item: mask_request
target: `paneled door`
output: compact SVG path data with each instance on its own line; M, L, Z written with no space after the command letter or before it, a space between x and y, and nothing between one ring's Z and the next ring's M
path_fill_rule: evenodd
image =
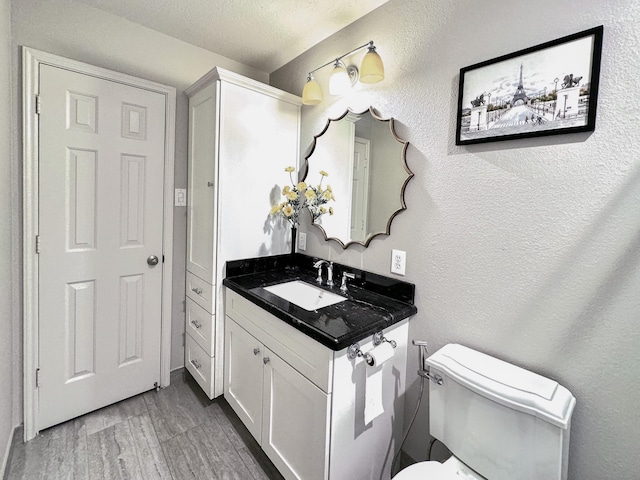
M39 314L39 351L38 428L43 429L153 388L160 380L163 215L165 136L165 97L161 93L44 64L40 68L39 256L38 306Z
M367 139L355 137L352 176L352 206L350 240L364 242L366 239L366 233L368 229L368 194L370 189L369 182L369 163L370 141Z
M224 371L225 379L225 398L257 441L261 443L262 421L263 387L263 363L265 347L254 337L231 319L227 316L225 324L225 367Z

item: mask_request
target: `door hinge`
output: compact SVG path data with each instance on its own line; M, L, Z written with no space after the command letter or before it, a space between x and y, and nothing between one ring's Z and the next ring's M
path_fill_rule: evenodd
M39 388L40 386L40 368L37 368L35 374L35 380L36 388Z
M41 248L40 235L36 235L35 242L35 250L36 254L40 254Z
M41 112L41 97L38 95L36 95L35 98L35 112L38 116Z

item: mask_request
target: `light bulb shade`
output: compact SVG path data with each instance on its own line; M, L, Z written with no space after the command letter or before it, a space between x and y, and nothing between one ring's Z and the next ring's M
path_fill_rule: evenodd
M360 83L370 84L379 82L384 79L384 66L381 58L374 48L370 47L368 52L363 58L360 70Z
M304 86L302 94L302 100L303 104L308 105L316 105L321 103L323 99L322 91L318 83L313 77L309 77L307 81Z
M340 95L346 92L351 86L351 81L348 73L346 67L342 64L336 63L335 67L330 77L329 82L329 91L330 95Z

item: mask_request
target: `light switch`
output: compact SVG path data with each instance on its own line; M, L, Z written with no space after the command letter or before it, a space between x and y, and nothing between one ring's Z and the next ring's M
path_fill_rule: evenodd
M306 233L302 232L298 233L298 248L299 250L304 251L306 250Z
M182 189L176 188L175 191L175 200L174 204L176 207L180 207L185 206L187 205L186 190L187 189Z

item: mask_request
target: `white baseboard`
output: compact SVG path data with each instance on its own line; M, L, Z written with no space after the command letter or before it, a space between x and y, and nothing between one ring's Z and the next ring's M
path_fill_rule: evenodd
M9 437L0 466L0 479L4 479L11 454L11 450L13 443L14 438L19 427L15 427Z

